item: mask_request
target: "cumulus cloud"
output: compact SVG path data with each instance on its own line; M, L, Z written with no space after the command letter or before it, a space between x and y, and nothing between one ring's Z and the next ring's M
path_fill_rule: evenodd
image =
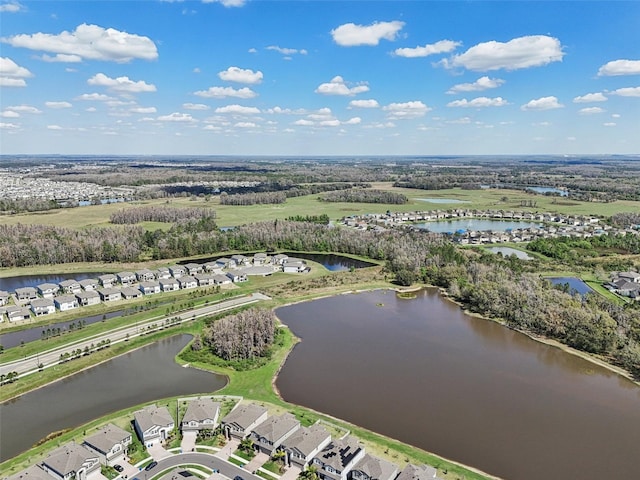
M157 91L155 85L147 83L143 81L132 81L126 76L111 78L102 73L98 73L92 77L86 82L90 85L107 87L109 90L122 93L132 93L153 92Z
M425 114L432 109L422 102L420 101L408 101L410 102L398 103L392 103L383 107L383 110L387 112L388 119L406 119L417 118L425 115Z
M604 125L602 126L611 127L615 127L617 124L614 122L607 122L602 124Z
M625 88L620 88L611 92L613 94L621 96L632 97L640 97L640 87L623 87Z
M582 96L578 96L573 99L573 103L582 103L599 102L603 102L608 100L606 96L600 92L595 93L589 93Z
M470 48L465 52L440 62L447 68L463 67L468 70L477 71L485 71L502 69L511 70L547 65L552 62L561 61L564 55L560 41L556 38L542 35L518 37L507 42L490 41L478 44Z
M20 116L21 115L17 112L12 110L5 110L1 112L0 113L0 117L7 118L19 118Z
M23 79L34 76L29 70L16 64L13 60L7 57L0 57L0 86L7 87L25 87L27 82Z
M171 122L175 122L192 123L197 121L189 114L177 112L174 112L170 114L157 117L157 121Z
M253 128L257 127L257 124L253 122L238 122L234 124L234 127L243 128Z
M479 77L474 83L464 83L455 85L445 93L450 94L454 94L464 92L481 91L489 89L497 88L505 83L505 81L501 79L494 79L487 76Z
M450 40L442 40L432 44L427 44L423 46L418 46L414 48L399 48L394 51L395 55L408 58L425 57L431 55L451 52L463 43Z
M184 103L182 108L189 110L209 110L210 108L209 106L204 104Z
M565 106L559 103L557 97L553 96L548 96L546 97L542 97L538 99L534 99L525 104L521 106L521 110L547 110L561 108Z
M377 108L379 107L379 103L374 99L368 99L366 100L353 100L349 102L349 104L348 108Z
M317 93L327 95L352 96L361 93L369 91L369 87L366 85L359 85L349 88L341 76L335 76L330 82L319 85L315 91Z
M96 25L81 24L73 31L64 31L59 34L37 33L31 35L23 34L3 38L2 41L16 47L26 48L32 50L64 55L69 55L71 60L77 57L91 60L114 61L120 63L125 63L135 59L154 60L158 58L157 48L153 41L146 37ZM63 57L58 57L56 61L63 61Z
M28 105L17 105L15 106L10 106L6 107L6 110L10 110L16 112L34 114L38 114L42 113L41 110L40 110L35 107Z
M381 39L392 41L396 39L399 31L402 29L405 23L401 21L391 21L389 22L375 22L369 25L359 25L352 23L343 24L331 31L332 38L338 45L345 46L359 46L363 45L372 46L378 45Z
M248 0L202 0L203 3L219 3L225 7L229 8L234 7L241 7L245 5L247 1Z
M24 8L21 4L15 1L11 1L4 3L0 4L0 12L9 13L16 13L20 11Z
M156 113L157 111L158 110L154 107L134 107L129 109L129 112L133 113L144 114Z
M640 74L640 60L631 60L621 59L619 60L611 61L600 67L598 72L598 76L610 76L633 75Z
M59 131L64 129L62 127L58 125L52 124L47 126L47 129L51 130L55 130Z
M585 115L596 114L605 112L606 111L602 108L598 107L587 107L579 110L579 114Z
M256 97L257 93L247 87L244 87L239 89L235 89L232 87L224 87L214 86L216 87L211 87L207 90L203 90L194 92L194 96L195 95L205 98L225 98L230 97L247 99Z
M362 119L359 117L353 117L348 120L344 122L341 122L345 125L356 125L361 123Z
M266 113L273 114L285 114L300 115L304 115L308 113L309 112L305 109L300 108L295 110L287 108L282 108L278 106L276 106L267 110L266 109Z
M62 54L58 54L54 56L46 55L48 54L44 54L39 58L42 60L49 63L78 63L82 62L82 58L78 55Z
M313 126L315 123L313 121L305 119L300 119L293 122L293 125L302 126Z
M508 105L507 101L501 97L490 98L488 97L478 97L468 101L466 98L464 99L453 101L447 104L448 107L480 108L487 107L499 107L503 106Z
M220 107L216 108L215 113L227 113L244 115L248 115L259 114L260 110L255 107L251 107L234 104L235 105L229 105L224 107Z
M219 78L225 81L240 83L251 84L260 84L263 78L263 74L260 70L255 72L250 69L244 69L234 66L232 66L225 70L218 73Z
M9 130L14 129L18 129L21 127L17 124L6 122L0 122L0 129L5 129Z
M471 122L471 118L469 117L462 117L462 118L451 120L446 121L445 123L450 124L470 124Z
M113 97L108 96L108 95L96 93L86 94L86 93L76 97L76 100L93 101L104 101L113 100Z
M308 53L306 49L300 49L280 47L278 46L272 45L266 47L266 50L275 51L284 55L288 56L296 54L306 55Z
M54 109L58 109L71 108L72 104L68 102L64 101L46 101L45 104L48 108Z

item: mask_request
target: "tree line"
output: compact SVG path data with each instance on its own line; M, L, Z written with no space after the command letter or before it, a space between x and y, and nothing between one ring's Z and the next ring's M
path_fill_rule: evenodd
M351 190L334 191L325 194L318 198L322 201L329 202L371 203L382 204L404 204L408 203L408 199L405 195L394 192L374 189L349 189Z
M216 219L216 211L204 208L184 208L164 206L144 206L142 207L137 207L121 209L113 213L110 217L110 222L114 224L134 224L142 222L154 222L175 223L183 221L198 220L205 218Z
M225 192L222 192L219 197L221 205L243 205L241 206L260 204L281 204L285 202L287 197L284 192L261 192L238 194L229 195Z

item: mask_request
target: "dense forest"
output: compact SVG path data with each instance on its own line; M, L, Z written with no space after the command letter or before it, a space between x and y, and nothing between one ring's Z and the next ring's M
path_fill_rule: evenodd
M134 224L142 222L154 222L175 223L183 221L197 220L205 218L216 219L216 213L214 210L202 208L182 208L163 206L145 206L122 209L113 213L110 217L110 222L114 224Z
M399 205L408 203L408 199L405 195L394 192L374 189L353 189L347 190L330 192L318 198L322 201L329 202L367 203L386 204L395 204Z
M285 202L287 197L284 192L265 192L249 193L229 195L224 192L219 197L221 205L244 205L242 206L261 204L281 204Z
M531 251L540 253L548 257L568 263L573 264L584 264L590 260L604 255L617 254L640 254L640 236L632 234L608 234L584 238L561 237L555 238L544 238L536 239L528 243L527 249Z

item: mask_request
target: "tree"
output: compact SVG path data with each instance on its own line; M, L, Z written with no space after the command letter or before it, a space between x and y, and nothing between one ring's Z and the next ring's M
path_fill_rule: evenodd
M240 442L239 447L239 449L244 452L248 454L250 454L254 453L254 442L249 438L245 438Z
M286 458L287 456L286 452L283 450L277 450L272 454L271 458L273 461L279 464L279 469L281 472L284 470Z
M298 478L302 480L319 480L319 476L317 472L317 468L313 465L309 465L299 474Z

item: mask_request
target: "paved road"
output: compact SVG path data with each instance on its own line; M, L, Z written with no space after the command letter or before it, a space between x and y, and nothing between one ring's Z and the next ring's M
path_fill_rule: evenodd
M253 294L236 297L213 304L172 315L159 317L132 325L119 328L53 349L22 359L0 364L0 374L6 374L10 372L17 372L20 376L36 372L40 363L46 368L58 364L62 354L94 345L103 340L109 339L111 344L126 341L130 338L142 335L149 331L147 327L155 324L162 326L167 319L178 318L181 323L193 320L200 317L212 315L241 306L264 300L271 300L268 296L258 293Z
M236 476L240 476L243 480L265 480L261 477L250 473L242 468L220 458L210 454L193 452L174 455L159 461L157 465L148 471L142 470L134 477L140 480L149 480L161 472L179 465L191 464L192 465L201 465L213 469L219 470L219 473L230 479L234 479Z

